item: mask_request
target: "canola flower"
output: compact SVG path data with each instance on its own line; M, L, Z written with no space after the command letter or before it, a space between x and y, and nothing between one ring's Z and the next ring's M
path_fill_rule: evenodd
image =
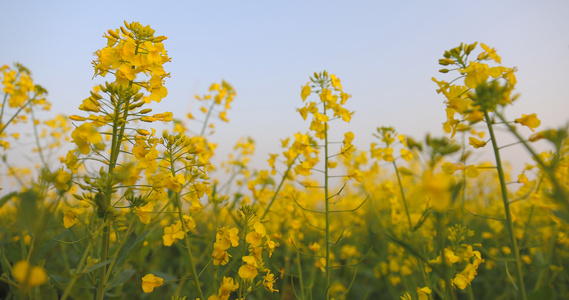
M365 298L418 299L567 298L567 252L569 245L567 207L564 203L569 167L569 146L566 129L539 129L540 119L531 112L506 121L503 110L515 103L515 68L503 67L497 50L484 44L464 44L445 52L439 63L445 67L440 72L460 77L455 81L434 80L445 100L445 137L428 136L418 141L388 126L378 127L368 149L356 149L354 132L335 132L334 122L350 122L356 115L345 106L349 97L338 76L326 72L316 73L300 89L301 106L297 110L309 130L280 139L280 152L268 154L266 170L251 167L257 144L250 136L240 139L221 166L213 164L216 145L209 140L217 122L227 122L237 93L227 81L212 84L204 95L195 97L201 107L186 118L193 123L189 127L170 112L155 113L146 104L167 99L165 63L171 61L164 47L165 36L156 36L152 28L133 22L105 33L106 46L95 52L94 73L110 81L95 87L78 105L82 115L54 118L44 122L34 119L33 110L50 108L44 94L24 67L1 67L3 116L0 139L5 150L19 138L8 125L31 120L38 129L36 148L46 166L48 152L70 144L74 147L60 159L62 166L40 169L38 176L12 165L7 176L20 181L22 191L0 194L1 265L8 272L0 279L16 297L33 298L40 293L58 293L62 299L104 298L119 292L129 298L149 292L153 298L191 299L306 298L354 299ZM505 163L475 161L476 152L493 149L497 154L503 148L493 131L501 126L513 134L535 159L518 174L509 174ZM530 143L540 140L549 141L551 151L536 154ZM215 168L229 173L225 179L215 178ZM155 122L165 122L167 130L152 128ZM330 184L337 177L340 186Z

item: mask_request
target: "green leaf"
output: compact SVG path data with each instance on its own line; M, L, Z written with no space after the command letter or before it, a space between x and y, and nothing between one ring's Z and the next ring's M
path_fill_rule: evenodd
M85 273L88 273L98 269L102 267L111 263L113 259L109 259L107 260L93 265L89 267L85 270Z
M115 261L113 272L121 268L129 252L133 247L136 243L138 237L135 231L132 231L128 236L119 251L116 258L116 263Z
M115 277L107 287L109 289L120 286L134 275L135 271L134 269L125 269L118 273Z
M18 192L13 192L11 193L10 193L6 195L0 199L0 208L11 199L18 194L16 193Z

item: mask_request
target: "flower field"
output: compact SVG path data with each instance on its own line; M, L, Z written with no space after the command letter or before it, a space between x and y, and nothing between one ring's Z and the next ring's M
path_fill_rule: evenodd
M0 64L1 96L0 127L1 175L0 206L0 299L374 299L569 299L569 150L568 127L541 129L538 115L529 112L509 121L504 112L516 102L516 69L501 65L501 58L493 47L476 42L441 51L440 70L433 70L433 93L438 93L446 109L445 136L411 137L379 123L372 143L363 150L352 144L355 136L370 134L337 130L356 116L350 108L349 86L343 87L339 75L324 71L308 74L297 98L299 117L306 121L307 129L280 138L281 153L266 153L267 169L255 169L250 163L256 147L252 138L242 138L220 165L213 164L217 145L210 140L216 123L228 122L238 90L225 80L214 84L194 98L200 109L177 120L172 113L152 110L167 98L168 63L167 38L146 25L125 22L120 28L108 30L92 63L95 75L107 81L86 92L75 116L52 115L46 89L34 82L30 70L20 64ZM15 164L7 154L19 143L18 125L33 129L34 170ZM518 174L512 174L501 151L508 146L533 157ZM484 148L493 152L492 161L479 161L473 157ZM517 142L504 145L497 131L512 136ZM546 141L549 150L540 153L534 145L535 141ZM53 153L62 153L54 164Z

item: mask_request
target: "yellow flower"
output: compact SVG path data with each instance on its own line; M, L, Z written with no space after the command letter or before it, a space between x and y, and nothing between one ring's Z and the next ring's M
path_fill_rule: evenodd
M309 249L314 252L317 253L320 249L321 248L320 244L316 242L313 242L309 244Z
M429 199L434 210L438 212L444 212L451 206L452 202L452 196L451 189L454 183L454 179L452 175L450 175L443 173L432 174L432 171L425 171L422 177L423 189L426 195Z
M481 63L471 61L468 67L466 68L458 70L463 74L466 74L465 81L465 85L469 88L476 88L480 84L486 82L489 76L489 69L488 65Z
M256 260L254 256L243 256L242 259L245 263L246 264L242 265L238 271L239 276L244 279L254 279L257 275L258 273L257 268L258 266Z
M85 209L83 208L77 208L67 207L67 206L63 208L64 219L63 217L64 222L64 226L65 228L69 228L78 222L78 220L77 216L85 211Z
M537 117L535 113L534 114L528 115L522 114L522 117L520 118L515 119L515 123L519 123L530 128L532 131L533 133L534 129L534 128L538 127L541 123L541 122Z
M134 207L133 212L137 214L140 220L143 224L149 224L151 219L150 213L152 212L154 208L153 204L149 202L143 206L139 207Z
M308 96L309 96L311 92L311 89L308 82L302 89L301 93L301 97L304 102Z
M457 286L457 287L461 289L465 289L468 285L469 283L468 279L463 275L464 274L458 273L453 280L453 284Z
M183 217L186 228L186 232L187 231L194 229L196 227L196 223L193 217L192 216L184 215Z
M473 146L473 147L477 149L480 148L484 147L487 143L488 142L482 141L481 141L473 137L469 137L469 144Z
M218 229L216 236L216 242L219 242L222 247L224 250L230 248L231 246L234 247L238 246L239 244L238 228L233 228L226 227Z
M342 90L342 87L339 79L333 74L331 74L330 77L332 86L337 90Z
M522 174L518 175L518 183L529 184L529 181L525 174L526 173L520 173Z
M274 274L271 274L269 269L263 280L263 284L266 290L272 293L275 292L279 292L279 290L274 289L274 287L273 286L276 281L276 278L274 278Z
M44 284L48 281L48 277L43 267L37 266L32 266L28 261L22 260L14 264L12 270L12 274L15 279L20 283L25 284L24 289L28 290L30 288Z
M219 299L228 299L231 292L236 291L239 286L239 284L235 283L233 278L224 276L220 287L218 291L218 295L217 295Z
M78 148L79 152L86 155L90 153L91 150L90 145L100 143L102 140L102 136L98 131L93 124L89 123L84 123L73 131L71 135L72 137L72 142L76 144Z
M416 290L418 295L418 300L427 300L429 299L428 295L431 294L432 290L428 287L418 288L417 286Z
M179 193L182 187L185 183L185 179L183 174L176 174L176 176L175 177L171 175L164 180L164 183L165 187L171 190Z
M486 45L484 43L480 43L481 46L495 62L500 63L501 63L501 59L500 56L497 55L495 50L494 48L490 48Z
M405 161L410 161L413 157L413 153L407 149L403 148L400 150L401 156Z
M145 294L146 293L151 293L154 289L155 288L163 285L163 279L159 277L157 277L152 274L146 274L142 279L142 288Z
M266 230L264 226L259 222L254 223L254 231L249 232L246 236L246 241L251 244L251 247L256 247L260 245L262 241L262 239L266 234Z
M269 253L269 257L271 257L275 248L275 247L279 246L279 243L276 242L271 240L270 236L267 235L266 238L265 248L268 252Z
M214 249L212 255L214 261L214 265L226 265L229 261L229 257L231 257L226 250L228 248L224 249L220 244L221 243L216 242L215 244L214 242Z
M169 247L170 246L178 240L183 239L186 235L184 231L182 231L181 224L178 220L176 223L168 227L164 228L163 243L164 245Z
M470 178L474 178L478 176L479 174L479 172L476 166L474 165L468 165L466 168L465 172L466 176Z
M69 183L71 179L72 175L70 173L66 172L62 169L59 169L54 175L53 182L56 188L60 190L64 190L64 191L69 189Z

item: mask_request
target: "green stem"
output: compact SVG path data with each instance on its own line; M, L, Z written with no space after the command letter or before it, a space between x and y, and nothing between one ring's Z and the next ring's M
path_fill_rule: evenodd
M329 290L331 286L331 277L330 254L330 249L331 245L330 240L330 214L329 199L328 178L329 180L328 171L328 132L328 124L326 121L324 124L325 137L324 144L325 151L324 172L324 189L325 197L324 195L325 203L325 232L326 254L326 299L330 299L330 295ZM323 115L326 115L327 106L324 102Z
M211 115L211 113L216 103L215 101L212 101L212 103L209 108L204 121L201 132L200 132L199 136L203 136L207 127L207 123Z
M498 147L496 138L493 130L492 121L486 109L483 112L491 138L493 149L495 155L496 163L500 184L503 203L506 217L508 232L513 253L515 257L516 275L520 289L521 299L527 300L524 282L523 280L522 265L519 252L519 248L515 237L514 226L510 209L510 204L508 199L508 195L504 172Z
M185 232L184 239L190 265L190 271L193 278L194 283L198 291L199 299L205 299L202 291L198 275L196 269L193 254L192 256L191 246L188 234L189 229L186 225L182 209L182 204L179 192L175 192L174 196L176 201L176 205L178 208L178 215L183 231ZM176 177L174 162L174 158L172 152L173 148L168 151L171 171L172 176Z
M440 248L440 253L442 260L442 271L444 278L445 285L445 289L448 295L450 295L450 299L456 300L456 295L453 290L453 287L451 279L449 275L449 267L447 263L445 252L445 248L444 225L442 221L443 216L437 212L436 218L437 222L437 236Z
M288 166L283 176L281 181L268 205L260 219L262 221L268 213L272 205L276 199L280 190L284 183L292 166L296 160L296 158L299 156L297 155Z
M123 100L119 98L116 103L114 111L119 112L122 104L124 103L124 105L121 118L119 113L114 114L111 146L111 150L108 168L108 174L112 174L116 166L124 134L128 118L130 102L132 95ZM111 224L107 223L108 215L106 211L103 217L103 223L106 224L103 232L102 241L101 261L106 261L109 255L110 235L110 228ZM97 289L96 300L102 300L104 296L107 275L106 277L107 267L103 265L100 275ZM104 194L105 207L108 208L110 206L112 194L113 186L112 180L108 180ZM132 80L128 85L132 87ZM123 122L119 122L122 118ZM119 123L123 123L120 126Z
M305 291L303 279L302 268L300 257L300 253L297 249L297 259L296 257L297 262L299 277L299 281L301 294L301 298L302 300L306 299L305 295Z
M39 141L39 137L36 124L35 121L35 116L33 108L33 106L30 106L30 114L32 122L33 129L35 140L36 145L38 149L38 154L39 152L40 159L45 168L49 167L48 166L48 165L43 154L42 148Z
M70 293L74 285L78 279L82 277L83 273L83 265L87 257L87 255L90 251L92 244L92 238L86 248L73 276L67 285L63 294L60 300L66 300Z
M409 211L408 206L404 192L403 186L401 180L401 179L395 160L392 161L394 162L392 162L395 169L395 172L397 176L398 183L400 190L402 198L404 205L405 210L407 217L409 229L411 231L413 228L411 219Z

